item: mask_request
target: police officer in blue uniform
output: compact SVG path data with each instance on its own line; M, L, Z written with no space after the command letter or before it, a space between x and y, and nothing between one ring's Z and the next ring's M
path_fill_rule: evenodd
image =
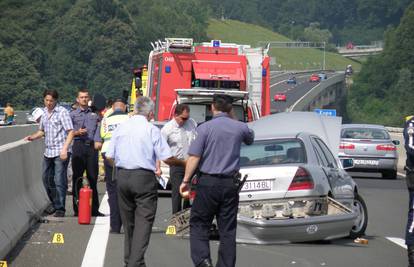
M254 134L245 123L236 120L231 117L233 98L227 95L216 94L213 98L213 103L211 107L213 114L213 119L202 124L197 128L197 136L190 147L184 178L180 188L180 193L187 192L190 179L198 166L200 173L197 186L197 193L191 209L190 226L190 237L191 257L195 266L200 267L213 266L211 261L209 243L209 235L213 219L216 216L220 238L220 245L218 255L217 267L228 267L235 266L236 258L236 239L237 213L239 200L238 189L238 177L240 154L240 147L243 142L248 145L253 144Z
M404 139L405 143L406 155L406 164L405 168L406 172L406 180L407 186L409 193L409 205L408 218L406 230L406 241L408 257L409 267L414 267L414 117L409 115L406 119L406 123L403 132Z
M72 184L73 192L73 203L74 215L78 216L78 207L77 198L82 182L80 178L86 170L87 177L90 187L93 191L92 198L92 216L103 216L105 215L99 212L99 203L97 187L98 167L98 151L95 147L95 142L102 142L99 129L99 116L91 110L88 104L90 98L87 89L80 89L78 92L77 100L79 107L75 110L71 111L70 115L73 123L75 136L73 144L72 164L73 176Z

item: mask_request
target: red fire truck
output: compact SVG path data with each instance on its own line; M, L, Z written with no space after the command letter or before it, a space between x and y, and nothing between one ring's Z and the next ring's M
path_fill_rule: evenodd
M242 120L253 120L261 116L270 114L270 92L269 86L270 78L269 59L266 48L251 48L250 46L227 43L222 43L218 40L214 40L208 43L193 44L193 39L181 38L166 38L164 42L159 41L152 43L153 49L150 53L148 63L148 74L147 89L144 94L152 98L155 104L155 121L162 121L170 119L173 115L175 104L184 102L189 104L192 116L199 117L198 122L208 119L211 114L209 101L214 93L227 93L235 96L235 111Z

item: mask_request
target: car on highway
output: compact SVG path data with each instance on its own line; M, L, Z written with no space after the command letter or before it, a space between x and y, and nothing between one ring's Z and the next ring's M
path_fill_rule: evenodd
M255 142L249 146L242 146L241 151L240 163L242 178L247 174L247 179L240 193L237 236L237 241L243 243L266 244L320 240L328 240L336 238L349 236L353 238L363 235L366 229L368 220L367 208L356 183L344 169L353 166L352 158L339 160L338 156L339 138L341 126L341 118L322 116L309 112L291 112L275 114L263 117L256 121L248 124L255 132Z
M286 84L296 84L297 83L296 78L295 76L292 76L290 77L286 80Z
M286 101L286 94L284 93L278 93L274 95L274 101Z
M326 80L327 78L327 74L323 72L319 73L318 75L321 81L322 80Z
M320 78L318 74L312 74L309 79L309 82L320 82Z
M383 125L362 124L343 124L341 132L341 140L339 148L339 158L353 158L354 164L354 168L347 170L353 172L381 172L383 178L396 179L397 177L397 169L398 159L397 146L401 143L397 140L392 140L388 131Z

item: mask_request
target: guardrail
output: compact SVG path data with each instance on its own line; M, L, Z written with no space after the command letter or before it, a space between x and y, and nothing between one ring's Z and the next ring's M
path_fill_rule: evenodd
M13 248L32 224L36 222L41 212L45 209L49 202L42 181L42 155L44 148L44 144L43 140L38 140L33 142L29 142L22 140L0 146L0 239L0 260L4 258ZM20 127L16 129L23 130Z

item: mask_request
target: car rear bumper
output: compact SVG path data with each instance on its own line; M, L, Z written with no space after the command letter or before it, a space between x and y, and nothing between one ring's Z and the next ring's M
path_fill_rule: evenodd
M345 156L341 157L341 156L338 158L352 158L354 161L354 168L348 169L346 170L348 171L361 170L370 170L374 171L385 170L397 170L398 158L379 158L359 157Z
M301 218L278 220L255 219L240 216L238 217L237 242L241 243L262 244L274 244L281 243L302 242L320 240L328 240L348 236L353 225L353 223L357 216L355 213L345 213L343 214L317 216L306 218Z

